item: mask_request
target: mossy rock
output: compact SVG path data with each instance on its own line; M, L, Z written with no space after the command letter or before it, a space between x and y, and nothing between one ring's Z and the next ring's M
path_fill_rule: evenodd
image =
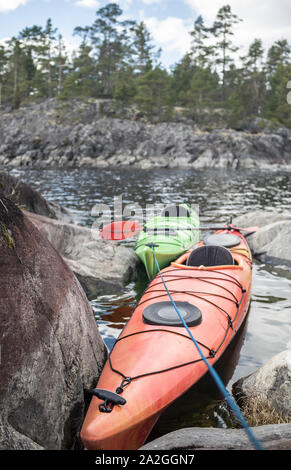
M2 223L1 226L1 232L2 238L5 244L8 248L13 249L15 248L15 243L13 238L9 232L10 232L5 225L5 224Z

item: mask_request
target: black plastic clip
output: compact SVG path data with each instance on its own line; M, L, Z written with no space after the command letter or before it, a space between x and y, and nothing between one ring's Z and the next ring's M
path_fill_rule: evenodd
M107 390L99 389L93 389L92 394L98 398L105 401L101 405L100 403L99 408L100 412L103 412L110 413L113 409L115 405L124 405L127 401L117 393L112 392Z

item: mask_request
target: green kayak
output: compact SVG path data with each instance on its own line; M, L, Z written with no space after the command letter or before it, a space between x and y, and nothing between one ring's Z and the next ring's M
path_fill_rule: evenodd
M144 264L148 276L151 281L157 274L158 270L154 257L152 247L147 245L154 244L155 254L161 270L167 266L184 252L199 241L200 237L200 231L198 230L200 223L197 213L185 204L168 206L159 216L155 216L144 227L138 238L136 245L136 253Z

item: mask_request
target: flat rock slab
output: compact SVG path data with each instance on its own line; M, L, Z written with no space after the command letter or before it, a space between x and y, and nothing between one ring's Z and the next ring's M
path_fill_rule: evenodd
M261 261L276 265L281 265L291 267L291 221L285 220L287 221L279 221L265 226L251 236L249 241L250 247L255 256L257 256Z
M137 269L140 265L140 261L133 250L114 242L94 238L91 229L72 224L70 224L34 214L26 213L33 224L45 235L78 278L86 293L89 298L93 298L101 294L108 294L121 292L127 283L137 278Z
M200 428L185 428L170 433L144 445L140 450L186 450L190 449L203 450L249 450L254 448L243 429ZM252 428L255 435L260 442L264 449L282 449L291 448L291 423L289 424L272 425L268 425Z
M291 267L291 214L284 212L266 211L261 210L257 211L254 211L238 217L234 219L233 224L242 227L254 226L255 225L259 227L259 230L251 235L247 238L250 248L255 257L259 259L260 261L276 265Z
M233 220L233 224L240 227L255 226L262 227L281 221L279 222L290 220L291 222L291 214L288 212L280 212L272 210L254 210L256 211L251 211L247 213L234 218Z

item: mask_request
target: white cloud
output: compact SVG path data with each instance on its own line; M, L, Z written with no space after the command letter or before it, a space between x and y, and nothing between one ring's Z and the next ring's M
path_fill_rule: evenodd
M64 37L62 38L65 48L67 54L69 58L69 60L71 60L73 55L78 49L80 45L81 41L81 38L77 36L72 36L74 37Z
M91 9L98 9L100 6L100 2L97 0L77 0L79 1L75 2L75 5L82 7L88 8Z
M0 0L0 13L12 11L18 8L19 6L24 5L27 3L27 0Z
M256 0L256 3L252 0L213 0L209 1L201 0L184 0L184 3L193 8L197 16L201 13L207 25L211 24L215 18L219 8L226 4L230 5L233 13L244 21L235 26L234 31L235 34L234 41L239 45L246 50L251 42L256 38L262 39L265 49L269 48L274 41L285 38L291 42L291 31L290 27L291 7L291 2L287 0Z
M124 7L129 7L131 5L133 0L122 0L121 3L122 3Z
M162 3L162 0L142 0L142 2L148 5L151 4L158 3Z
M169 17L163 20L159 20L155 17L151 17L149 18L145 18L143 19L147 26L151 34L153 39L163 50L163 52L177 52L182 55L186 53L189 49L190 45L190 39L189 31L192 26L192 21L190 22L177 17Z

